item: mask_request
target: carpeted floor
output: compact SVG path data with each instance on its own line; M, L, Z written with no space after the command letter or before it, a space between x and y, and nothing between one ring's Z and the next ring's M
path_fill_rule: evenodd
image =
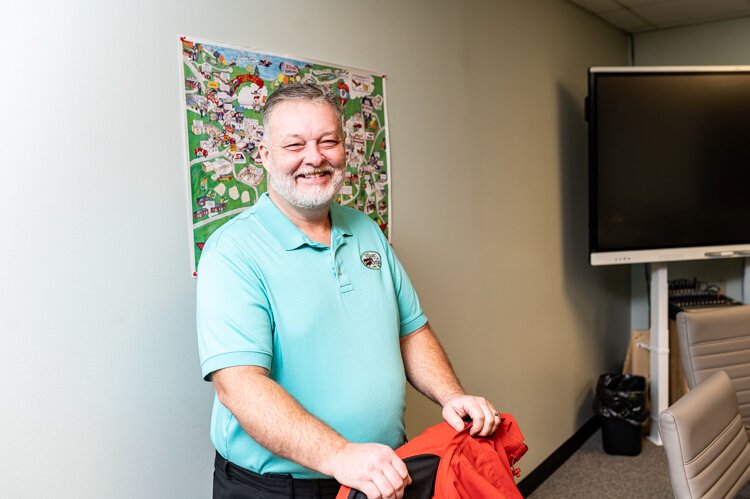
M600 499L657 499L674 497L669 479L666 456L662 447L655 446L649 440L644 440L641 454L633 457L608 455L603 451L600 429L572 456L528 497L532 499L563 498ZM738 498L750 499L750 486L746 486L739 494Z
M644 439L642 453L637 456L615 456L606 454L602 449L601 430L599 430L551 476L528 497L535 499L563 498L619 499L634 498L672 498L673 496L668 474L666 456L661 448Z

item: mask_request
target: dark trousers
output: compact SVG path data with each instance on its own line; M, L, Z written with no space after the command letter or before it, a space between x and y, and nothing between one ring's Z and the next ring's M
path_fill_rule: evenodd
M334 479L295 479L285 475L260 475L245 469L225 460L221 455L216 453L213 488L213 499L335 499L340 486Z

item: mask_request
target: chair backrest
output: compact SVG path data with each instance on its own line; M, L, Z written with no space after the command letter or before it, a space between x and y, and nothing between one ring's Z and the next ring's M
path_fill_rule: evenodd
M719 370L726 372L733 384L737 397L738 403L745 427L750 429L750 306L730 306L701 311L678 313L676 319L680 348L680 354L688 386L693 388Z
M686 498L714 498L734 497L750 477L750 442L742 424L733 387L726 373L718 371L659 414L659 427L664 447L667 454L670 477L675 497L679 499Z

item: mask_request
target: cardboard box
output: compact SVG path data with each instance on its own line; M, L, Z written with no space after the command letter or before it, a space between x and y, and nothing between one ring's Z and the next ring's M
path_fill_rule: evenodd
M623 374L631 374L644 376L650 382L650 358L651 352L642 345L650 345L650 330L635 330L631 332L631 337L623 366ZM671 405L688 392L687 384L681 362L676 324L674 320L669 320L669 404Z

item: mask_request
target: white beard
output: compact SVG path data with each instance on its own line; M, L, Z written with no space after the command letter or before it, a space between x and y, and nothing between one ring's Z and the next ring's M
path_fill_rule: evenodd
M329 166L320 168L312 168L303 172L305 173L320 172L330 172L331 176L331 181L325 186L311 186L303 191L297 188L295 177L290 175L277 174L273 168L267 168L268 180L271 186L279 195L291 205L297 208L305 210L317 209L329 206L340 189L344 179L344 173L342 169L336 169Z

